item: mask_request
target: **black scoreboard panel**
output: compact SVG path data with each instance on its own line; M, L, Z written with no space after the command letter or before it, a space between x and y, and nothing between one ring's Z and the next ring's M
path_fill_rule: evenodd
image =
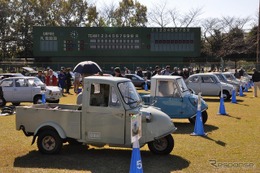
M130 56L140 56L151 57L155 56L185 57L196 57L200 56L200 39L201 37L200 28L155 28L133 27L33 27L34 55L36 57L48 56L51 57L73 57L100 56L105 57Z

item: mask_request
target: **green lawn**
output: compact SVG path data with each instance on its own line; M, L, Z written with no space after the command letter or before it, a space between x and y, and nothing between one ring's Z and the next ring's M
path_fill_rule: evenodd
M143 166L143 172L148 173L189 172L206 172L235 172L260 172L260 124L260 97L256 98L251 97L253 96L251 88L244 98L237 96L237 104L225 102L225 108L228 115L218 115L220 102L218 97L204 97L209 106L208 113L209 117L207 122L204 126L204 130L208 135L204 137L200 136L191 136L190 134L194 131L194 127L186 120L173 119L178 130L173 135L175 142L175 147L170 155L162 156L155 155L149 152L147 145L141 148L141 155ZM0 117L1 126L0 127L0 135L1 139L0 144L0 173L14 173L33 172L38 173L42 172L55 173L80 172L104 173L125 173L129 172L131 157L131 149L115 148L104 147L100 148L81 146L74 146L64 145L62 152L57 155L43 155L39 153L36 144L31 145L32 137L25 137L22 131L15 130L15 115ZM61 103L74 104L76 99L76 95L69 95L61 99Z

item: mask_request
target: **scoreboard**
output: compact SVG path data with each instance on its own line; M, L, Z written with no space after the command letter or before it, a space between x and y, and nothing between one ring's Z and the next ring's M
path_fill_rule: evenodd
M200 43L201 33L200 28L169 28L123 27L39 27L37 26L33 28L33 38L34 44L33 49L35 57L41 57L45 56L52 57L84 57L88 56L97 57L114 57L125 56L164 57L196 57L200 56Z

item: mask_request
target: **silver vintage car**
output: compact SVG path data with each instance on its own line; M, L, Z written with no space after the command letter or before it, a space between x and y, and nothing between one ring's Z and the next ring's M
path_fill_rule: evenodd
M188 77L186 80L187 87L191 89L197 94L200 92L201 92L202 96L221 96L221 88L223 92L223 96L224 100L230 100L230 99L232 95L233 85L221 82L215 74L211 73L196 73L198 74L194 74Z

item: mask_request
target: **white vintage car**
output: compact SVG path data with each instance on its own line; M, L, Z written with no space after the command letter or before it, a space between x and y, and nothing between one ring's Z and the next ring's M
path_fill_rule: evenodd
M29 77L23 76L21 77L11 77L3 79L0 83L3 93L3 95L0 100L0 106L5 106L6 102L10 102L14 105L20 105L21 102L32 102L35 104L41 103L42 101L42 96L44 92L46 100L47 102L58 103L59 103L59 100L62 96L61 88L57 86L46 86L41 80L36 77Z
M229 100L230 99L232 95L233 85L221 82L215 74L211 73L197 73L199 74L194 74L188 77L185 82L186 82L188 88L191 89L197 94L200 92L201 92L202 96L221 96L221 88L223 91L223 97L225 100Z

